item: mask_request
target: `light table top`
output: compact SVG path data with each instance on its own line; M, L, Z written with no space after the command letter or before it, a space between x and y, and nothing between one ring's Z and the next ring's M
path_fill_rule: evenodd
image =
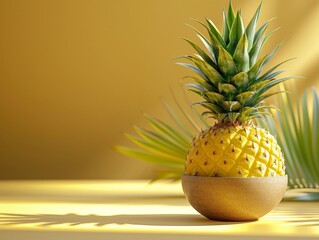
M210 239L247 239L319 239L319 202L303 202L283 201L271 212L257 221L251 222L221 222L208 220L200 215L191 207L183 196L180 183L170 183L162 182L149 185L147 181L1 181L0 186L0 240L24 240L28 239L35 240L57 239L62 240L66 239L75 240L88 239L92 240L109 239L165 239Z

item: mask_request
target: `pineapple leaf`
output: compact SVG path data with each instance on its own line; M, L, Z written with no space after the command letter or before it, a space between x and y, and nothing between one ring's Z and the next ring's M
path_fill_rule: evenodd
M244 27L241 16L239 11L238 11L235 19L231 27L231 28L229 36L229 44L227 45L227 49L230 54L233 54L237 46L237 44L241 37L244 32Z
M246 33L248 41L248 49L250 50L253 45L254 39L256 28L257 23L260 13L262 5L262 2L261 2L256 11L253 17L249 23L246 29Z
M184 78L182 79L189 78L193 79L196 83L200 85L209 91L217 91L217 87L216 89L212 84L207 82L204 80L203 79L191 76L184 76L186 77L182 77Z
M274 105L267 105L265 101L261 101L258 105L257 103L257 108L258 110L262 110L264 113L264 111L268 112L267 111L271 113L272 112L268 110L274 110L279 112L280 110L279 108Z
M262 70L265 65L269 62L278 50L282 47L284 42L281 42L273 51L259 59L257 61L251 68L248 72L249 78L253 80L250 82L254 83L256 80L259 74ZM290 61L288 60L285 61L278 65L280 65L285 62Z
M258 59L256 63L251 67L247 73L252 82L255 81L255 80L258 76L262 69L262 67L264 63L269 55L270 54L266 54L266 55Z
M275 91L277 92L266 94L262 94L264 95L260 96L259 101L263 101L268 98L278 94L284 93L287 91Z
M273 113L272 115L271 113L266 111L267 112L263 112L259 110L260 111L253 112L252 111L251 116L254 116L255 119L260 118L265 119L265 116L273 117ZM269 107L266 108L269 109Z
M202 85L190 83L186 83L188 84L184 84L184 86L191 87L200 91L203 93L207 92L207 89L202 86Z
M220 47L219 49L218 66L222 73L226 78L231 75L234 75L237 71L235 63L232 57L231 56L224 48Z
M236 48L234 53L233 58L239 72L240 71L244 72L248 71L249 67L249 62L248 45L248 41L246 34L243 34Z
M234 96L237 92L237 88L231 84L225 83L219 83L218 88L220 93L225 93L227 97L228 96Z
M241 108L242 107L240 103L237 101L223 101L222 104L223 109L227 112L232 112L237 110Z
M276 18L273 18L271 19L266 22L261 26L259 28L256 32L254 38L254 42L258 41L257 40L264 31L264 29L268 27L269 23L275 19Z
M208 51L211 55L212 59L214 62L215 63L217 62L216 59L214 52L210 43L206 37L198 30L194 27L188 24L185 24L194 30L196 33L197 31L197 35L204 45ZM198 20L192 19L195 21L199 22Z
M264 81L256 83L253 83L245 90L249 91L253 91L255 92L261 88L269 82L272 80L264 80Z
M252 107L248 106L250 107L243 107L241 110L241 115L245 116L249 116L251 113L256 111L256 107Z
M216 38L222 46L224 48L226 48L226 45L223 38L222 37L219 31L215 25L210 19L206 18L206 21L211 32Z
M218 53L219 49L219 47L223 47L222 45L211 31L210 28L200 21L196 19L192 19L201 25L205 28L206 28L207 31L210 37L212 49L215 57L215 61L217 62Z
M185 38L182 39L184 40L190 44L198 53L202 58L202 59L214 68L217 69L217 66L213 61L200 47L190 40Z
M228 113L227 114L227 115L231 122L234 123L236 122L240 114L241 113L235 112L230 112Z
M265 33L268 27L264 28L262 32L258 37L254 43L252 47L249 52L250 62L250 66L253 66L255 64L260 52L262 47L264 43Z
M282 78L269 81L256 91L256 95L258 99L264 92L265 92L271 88L279 84L280 83L281 83L290 79L297 78L302 78L299 76L288 76L290 77L286 77ZM264 82L266 82L265 80Z
M236 98L243 106L246 106L247 102L248 104L254 96L255 94L255 92L251 91L246 91L248 92L244 92L237 95Z
M202 102L201 102L198 104L205 108L209 110L213 113L218 114L223 111L221 109L218 105L212 103L206 102L208 101L204 101Z
M238 90L242 90L240 89L243 88L248 84L249 80L248 74L245 72L241 72L237 74L231 79L231 81L237 88L238 86Z
M270 69L259 78L255 81L260 82L270 78L269 76L271 76L271 75L275 69L276 69L280 66L287 62L292 60L296 58L293 58L283 61L280 63L276 65Z
M213 61L215 65L211 65L214 67L216 67L216 65L217 61L212 47L206 38L198 34L197 36L198 36L201 41L204 45L211 55Z
M267 76L267 80L271 80L275 78L277 76L284 72L286 72L286 70L280 70L275 72L274 72L270 74ZM258 80L257 78L256 83Z
M262 69L272 58L283 45L285 42L284 40L283 42L282 42L275 47L275 49L273 49L273 51L268 54L265 60L262 64L262 68L261 66Z
M204 98L209 102L216 104L218 104L224 101L225 99L224 95L214 92L207 92L204 94Z
M230 27L231 25L232 27L235 18L234 11L232 6L232 2L230 0L227 13L227 21Z
M223 38L225 43L228 44L229 40L229 31L230 33L229 25L225 11L223 11L223 19L224 23L223 30Z
M219 72L209 65L207 64L202 60L197 58L191 57L192 60L199 70L204 74L206 79L209 79L209 83L210 82L215 86L220 82L224 81L223 77L219 74Z
M192 89L188 89L188 91L192 92L200 96L201 97L203 97L203 95L201 91L199 91Z
M262 45L264 45L268 39L269 39L271 35L280 29L281 28L277 28L273 30L265 36L263 41Z
M216 119L218 119L218 115L213 113L210 111L204 111L204 113L203 111L201 115L203 116L203 117L207 115L211 115L209 116L212 117Z
M187 68L191 70L196 73L201 77L207 82L210 82L208 78L204 75L202 71L200 71L200 69L195 66L192 65L187 63L183 63L177 62L176 64Z

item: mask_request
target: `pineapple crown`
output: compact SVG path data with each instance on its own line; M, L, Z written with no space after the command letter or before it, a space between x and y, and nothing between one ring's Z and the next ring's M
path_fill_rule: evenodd
M264 68L280 48L283 44L283 42L278 45L269 53L261 57L258 56L262 48L269 37L274 31L267 33L267 28L272 19L266 22L257 29L257 22L260 14L262 3L260 3L254 15L245 29L240 10L235 14L230 0L227 12L223 11L223 30L222 35L211 19L206 18L206 24L196 20L195 21L206 29L209 35L209 39L205 37L202 33L195 28L191 26L196 32L198 37L205 47L207 51L205 51L191 40L183 38L198 52L193 56L184 56L178 57L189 61L192 63L177 63L195 72L199 77L188 76L184 78L192 78L196 83L188 83L189 90L201 96L204 101L193 103L200 105L206 109L202 114L215 119L220 124L225 124L244 123L256 118L263 118L271 113L270 109L275 107L266 104L264 100L271 96L281 92L267 93L267 91L280 83L294 77L275 78L284 70L275 70L281 65L291 59L282 62L272 67L267 71L263 71Z

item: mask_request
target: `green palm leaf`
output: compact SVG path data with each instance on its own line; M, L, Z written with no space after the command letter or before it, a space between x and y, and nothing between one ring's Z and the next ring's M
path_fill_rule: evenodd
M317 91L314 87L311 92L308 88L303 93L300 101L298 91L295 89L292 94L288 93L281 95L279 107L282 111L281 113L277 113L278 123L277 123L271 118L267 118L267 122L270 127L270 131L277 136L279 144L281 145L286 159L287 171L289 178L289 188L319 188L319 130L318 132L319 126L319 100Z

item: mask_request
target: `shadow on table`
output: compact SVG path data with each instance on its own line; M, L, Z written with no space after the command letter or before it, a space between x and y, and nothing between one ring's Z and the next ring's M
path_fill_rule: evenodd
M122 224L141 225L164 226L197 226L220 225L226 225L239 224L242 222L230 222L212 221L205 218L199 215L193 214L158 214L126 215L114 215L110 216L90 215L66 214L65 215L49 214L20 214L0 213L0 224L5 225L10 225L33 224L37 224L41 226L48 226L60 224L67 224L70 226L75 226L83 224L94 224L99 227L104 226L110 224Z
M278 215L280 221L282 221L286 223L290 223L295 225L296 226L306 226L319 227L319 211L315 209L314 208L314 212L307 212L297 213L294 211L285 210L281 211L276 211L278 212L271 217L275 220ZM285 216L285 218L283 221L283 216Z
M319 202L315 202L309 203L297 202L301 206L297 208L295 203L293 208L290 202L284 202L276 208L271 212L271 219L275 221L280 221L280 222L292 224L297 227L300 226L319 227Z
M27 202L27 201L34 202L53 202L57 203L61 202L66 203L93 203L98 204L119 203L139 205L147 205L151 204L164 205L185 206L189 205L184 195L177 194L175 195L166 195L164 194L160 196L156 195L152 196L152 195L147 196L143 195L133 195L135 196L127 195L115 196L108 194L54 194L56 193L48 194L28 194L30 195L22 194L15 194L4 192L6 193L1 193L0 201L4 201Z

